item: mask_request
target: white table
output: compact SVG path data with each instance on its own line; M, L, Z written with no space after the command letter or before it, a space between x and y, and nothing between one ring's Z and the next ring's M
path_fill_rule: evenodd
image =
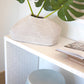
M37 69L39 69L39 61L38 57L40 57L46 60L47 60L52 63L72 73L83 78L84 78L84 68L83 66L73 62L67 59L67 56L61 53L56 51L56 49L72 42L75 42L71 40L63 37L60 39L58 44L54 46L43 46L31 44L19 42L12 40L9 36L5 36L4 39L5 55L5 63L6 79L6 84L25 84L23 83L27 80L23 80L23 78L26 79L26 78L28 75L28 74ZM35 55L37 56L34 56ZM22 80L24 81L21 81Z

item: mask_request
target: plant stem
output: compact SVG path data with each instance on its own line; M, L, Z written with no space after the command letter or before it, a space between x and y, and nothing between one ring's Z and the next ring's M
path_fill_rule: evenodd
M27 0L30 10L32 15L34 15L33 11L30 4L29 0Z
M57 10L54 11L44 17L45 18L49 17L51 15L57 11Z
M44 18L47 18L48 17L57 11L58 10L57 8L56 10L45 16ZM59 9L60 9L64 7L65 6L61 6Z
M38 14L37 13L37 17L38 17L42 10L44 6L46 0L45 0Z

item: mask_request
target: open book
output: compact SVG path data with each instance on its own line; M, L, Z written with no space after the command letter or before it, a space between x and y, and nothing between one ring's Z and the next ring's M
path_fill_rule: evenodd
M58 49L56 49L56 51L66 54L67 54L67 55L69 58L70 59L83 65L84 65L84 43L76 42L66 45L65 46Z

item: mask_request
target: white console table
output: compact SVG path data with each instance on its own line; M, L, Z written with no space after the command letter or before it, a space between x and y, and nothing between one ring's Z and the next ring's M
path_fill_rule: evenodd
M25 82L28 75L30 73L34 70L39 69L39 61L38 57L40 57L46 60L47 60L52 63L72 73L83 78L84 78L84 68L83 66L70 61L70 60L67 59L67 56L61 53L56 51L56 49L65 45L66 44L70 44L68 43L75 42L69 39L61 37L63 38L60 39L58 44L54 46L43 46L32 44L25 43L19 42L12 40L9 36L5 36L4 39L5 55L5 64L6 80L6 84L24 84L24 82Z

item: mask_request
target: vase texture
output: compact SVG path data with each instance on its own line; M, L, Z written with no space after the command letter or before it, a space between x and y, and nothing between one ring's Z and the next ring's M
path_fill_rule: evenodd
M61 29L57 23L47 18L46 19L33 17L34 16L27 16L21 20L14 25L12 29L11 29L9 34L12 39L18 41L28 43L30 43L42 45L47 45L47 46L56 44L60 36L61 30Z

